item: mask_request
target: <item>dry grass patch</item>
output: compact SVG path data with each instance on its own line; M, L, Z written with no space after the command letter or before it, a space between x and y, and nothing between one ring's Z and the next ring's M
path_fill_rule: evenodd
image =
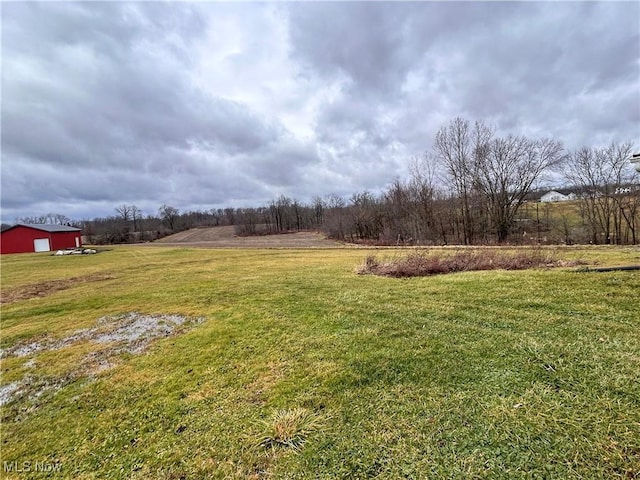
M380 260L374 255L367 256L363 264L356 269L358 274L369 274L399 278L485 270L519 270L537 268L570 267L583 264L580 260L566 261L557 259L553 252L536 249L519 250L510 252L496 249L483 249L479 250L460 250L450 254L439 255L426 252L413 252L407 255L388 260Z
M94 274L64 279L47 281L15 288L2 292L0 299L0 304L6 304L38 297L44 297L52 294L56 292L72 288L76 285L84 283L101 281L113 279L114 277L110 275L100 274Z
M296 408L288 410L279 410L275 412L269 420L262 422L265 429L265 433L257 445L274 449L278 447L292 448L294 450L300 450L308 439L309 435L319 428L319 420L315 413L305 408Z

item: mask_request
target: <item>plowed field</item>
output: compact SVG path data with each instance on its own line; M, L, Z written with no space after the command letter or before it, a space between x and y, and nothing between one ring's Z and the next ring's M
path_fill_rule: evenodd
M314 232L300 232L283 234L246 237L235 236L234 226L221 226L219 227L196 228L165 237L151 244L179 246L193 246L203 248L317 248L341 247L345 245L325 238L322 234Z

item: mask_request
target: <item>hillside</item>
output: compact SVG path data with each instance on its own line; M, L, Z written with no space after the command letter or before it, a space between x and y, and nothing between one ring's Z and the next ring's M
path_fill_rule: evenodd
M242 248L323 248L343 246L341 243L327 239L322 234L314 232L300 232L284 234L247 237L240 237L235 235L235 230L233 226L221 226L217 227L196 228L174 234L163 238L153 243L165 246L171 245L178 246L193 246L205 248L231 248L235 247Z

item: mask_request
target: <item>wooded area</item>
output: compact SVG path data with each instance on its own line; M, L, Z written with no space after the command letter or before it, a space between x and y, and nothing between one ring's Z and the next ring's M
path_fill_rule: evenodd
M220 208L203 211L180 212L176 207L162 205L156 214L144 215L137 206L124 204L116 207L114 216L74 222L59 214L50 214L43 217L18 219L23 223L71 223L82 228L87 241L95 244L151 241L169 234L195 227L234 225L238 235L279 234L304 230L320 231L333 239L376 245L520 244L545 243L637 244L640 224L640 178L629 162L633 152L631 143L613 143L606 147L584 147L568 153L559 141L550 138L534 139L523 136L498 136L493 128L482 122L471 123L461 118L455 118L436 133L432 149L421 158L412 160L409 179L395 179L380 195L365 191L355 193L348 199L334 195L318 197L307 203L282 195L265 206L250 208ZM576 201L560 204L541 204L539 200L544 191L535 189L546 174L556 174L576 196Z

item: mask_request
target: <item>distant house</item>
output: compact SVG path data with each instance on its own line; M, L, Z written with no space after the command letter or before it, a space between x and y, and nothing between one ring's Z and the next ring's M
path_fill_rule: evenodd
M578 197L572 192L566 191L564 193L560 191L553 190L548 192L541 196L540 201L544 203L555 202L567 201L574 200Z
M0 253L4 254L15 253L42 252L72 248L78 248L82 246L81 235L81 229L64 225L42 224L16 224L4 230L0 234Z

